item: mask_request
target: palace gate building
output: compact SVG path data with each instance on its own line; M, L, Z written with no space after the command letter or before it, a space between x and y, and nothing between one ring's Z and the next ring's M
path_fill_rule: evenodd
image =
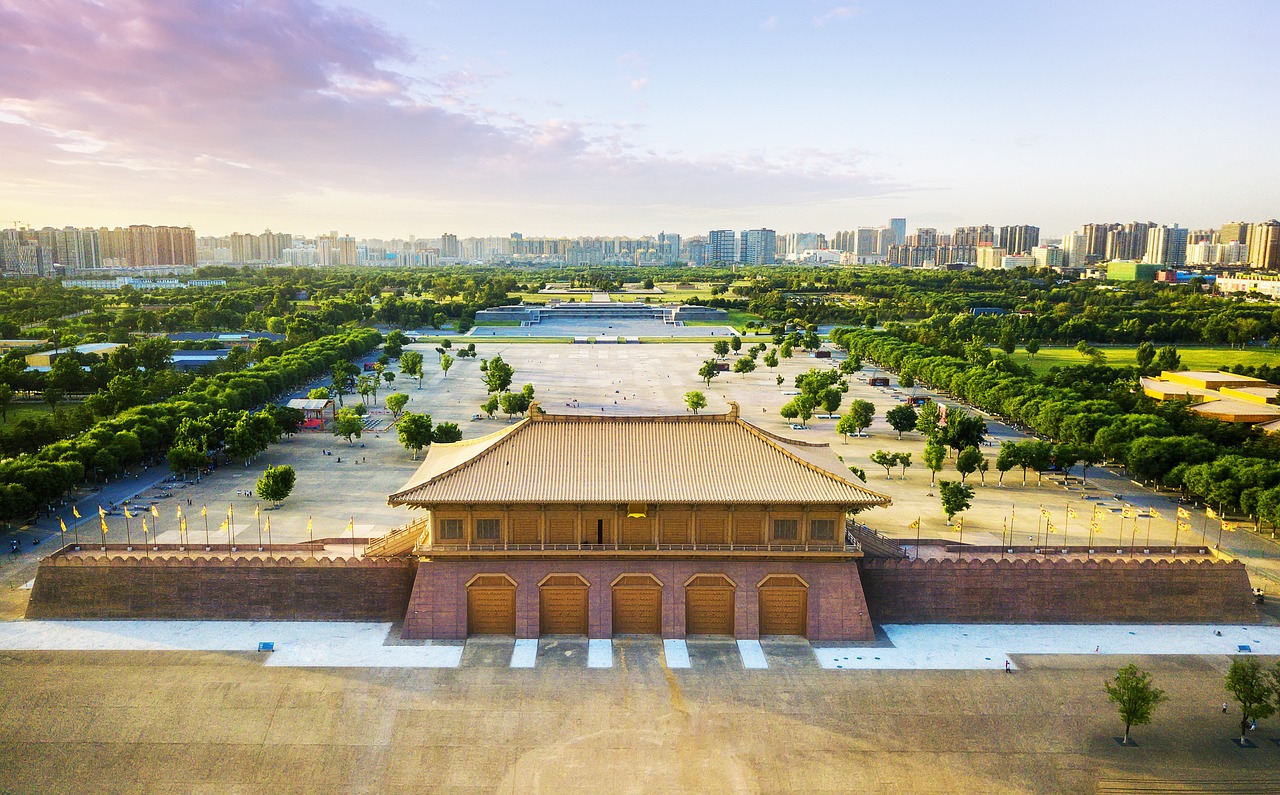
M855 479L829 446L781 437L744 421L733 403L726 414L655 416L600 416L544 413L535 403L527 418L482 438L431 446L420 468L388 502L421 511L410 523L368 545L367 556L415 556L419 566L402 631L403 637L449 639L492 634L529 638L556 633L606 638L621 634L734 636L797 635L816 640L871 640L874 636L857 568L862 552L844 530L849 513L890 502Z

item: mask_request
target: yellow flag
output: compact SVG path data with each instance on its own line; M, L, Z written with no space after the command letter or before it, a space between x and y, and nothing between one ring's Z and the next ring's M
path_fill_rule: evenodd
M180 531L185 534L187 530L187 523L184 515L183 517L180 517Z
M1056 528L1051 522L1047 522L1047 533L1056 533Z
M148 532L148 528L145 516L142 520L142 533L146 536Z
M1177 517L1183 519L1190 519L1190 514L1184 507L1177 507Z
M1096 521L1092 521L1090 525L1091 529L1095 532L1101 531L1101 525Z
M220 530L227 530L228 528L228 520L224 519L221 523L220 528Z
M73 505L72 511L73 515L76 519L78 519L82 518L75 506Z
M130 514L127 506L123 506L123 514L126 519L130 519L135 518Z
M956 526L958 531L963 531L963 518L959 516L956 520Z
M1212 519L1217 518L1217 514L1213 511L1211 507L1206 506L1206 514L1207 518Z
M1042 518L1049 518L1050 515L1047 509L1042 506L1040 509L1040 514Z
M255 510L254 514L255 518L259 518L260 516L260 504L255 504Z
M1078 518L1077 513L1074 508L1069 507L1067 510L1067 514L1068 518Z
M1229 532L1235 532L1237 528L1236 523L1223 521L1222 524L1223 529Z
M150 511L153 517L159 518L159 513L158 509L155 505L151 505Z
M100 516L100 518L105 518L106 514L105 510L103 509L101 505L99 505L98 508L98 512Z
M60 524L60 528L62 533L66 533L67 531L64 520L60 518L59 520Z
M918 518L910 523L908 529L920 529L920 519Z
M1122 509L1122 518L1128 519L1133 517L1133 513L1131 509L1126 507L1126 508Z
M100 518L100 524L102 533L105 535L108 531L107 522L106 524L105 518Z
M178 506L176 510L176 519L182 519L184 515L181 506Z
M202 517L207 517L207 506L203 505L202 504L201 512L200 512Z
M313 529L312 521L312 517L309 515L307 522L307 529L310 534Z
M270 530L270 517L267 517L266 521L265 522L265 527L269 534Z
M1177 524L1179 531L1190 531L1191 527L1189 522L1182 521L1178 521Z
M1162 517L1159 513L1155 508L1150 508L1148 512L1152 519L1162 519Z

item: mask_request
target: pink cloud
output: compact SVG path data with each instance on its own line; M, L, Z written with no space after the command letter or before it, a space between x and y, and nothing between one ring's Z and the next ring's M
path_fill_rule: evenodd
M761 154L700 160L637 153L635 148L574 119L532 123L508 111L473 106L468 91L503 75L459 69L438 75L433 84L447 96L428 100L395 66L416 60L410 46L362 14L308 0L111 0L103 6L80 0L48 0L0 11L0 143L18 156L0 175L0 189L44 181L87 196L169 195L198 206L207 197L251 197L260 216L274 197L309 191L355 191L378 196L543 202L656 202L678 194L683 201L741 203L744 196L763 195L782 201L875 194L884 187L843 162L782 164ZM640 57L628 52L619 59L634 67ZM628 86L639 91L644 78L634 78Z

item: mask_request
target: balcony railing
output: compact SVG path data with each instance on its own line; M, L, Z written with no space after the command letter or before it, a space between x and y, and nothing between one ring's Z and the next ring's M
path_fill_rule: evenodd
M814 553L840 554L861 553L860 544L847 538L844 544L664 544L571 543L567 544L539 543L525 544L468 542L421 544L414 548L415 554L513 553L539 553L543 552L586 553L614 552L633 553Z

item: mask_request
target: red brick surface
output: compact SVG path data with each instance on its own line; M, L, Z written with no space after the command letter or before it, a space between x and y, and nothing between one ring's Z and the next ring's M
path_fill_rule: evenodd
M588 634L595 639L612 637L612 582L621 574L650 573L662 582L662 636L677 639L685 636L684 583L697 574L724 574L735 582L735 633L738 638L758 638L758 607L757 584L770 574L796 574L808 583L808 627L810 640L868 640L874 638L855 563L846 561L797 562L576 560L572 561L433 561L421 563L401 635L406 638L458 639L466 637L466 583L478 573L504 573L517 582L516 629L518 637L533 638L539 635L539 582L551 573L577 573L589 580Z
M182 619L398 621L404 614L417 569L416 562L387 560L284 558L134 558L112 557L70 558L52 557L40 564L26 615L27 619Z
M863 588L875 623L1093 623L1097 622L1178 623L1257 621L1246 569L1240 562L1180 561L947 560L865 559L861 563Z

